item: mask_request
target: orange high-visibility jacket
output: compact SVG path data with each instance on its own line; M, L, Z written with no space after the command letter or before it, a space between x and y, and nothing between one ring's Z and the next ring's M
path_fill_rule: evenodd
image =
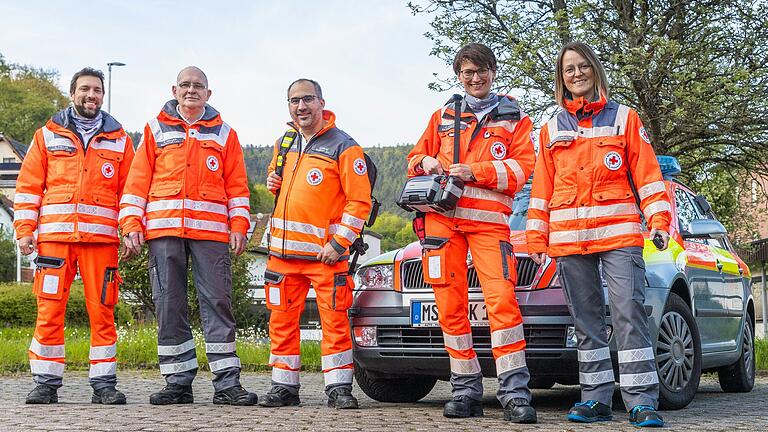
M166 103L159 115L147 124L129 175L120 204L120 223L124 233L144 231L148 240L166 236L228 242L230 231L246 234L250 225L249 190L242 150L235 130L223 122L218 111L207 104L202 119L189 126L176 110L178 102L172 99Z
M17 238L33 235L34 230L38 230L38 241L119 243L118 232L118 201L123 189L134 154L133 143L120 124L106 112L102 112L103 122L101 129L93 136L86 150L78 133L69 120L66 109L56 114L41 128L37 130L24 160L18 177L14 205L14 225Z
M513 197L523 187L532 171L536 159L531 134L533 126L530 118L521 111L517 101L509 96L500 96L500 104L484 117L482 124L478 124L478 119L466 106L461 114L460 162L471 166L476 182L465 182L464 191L454 210L445 213L446 216L478 222L487 222L507 225L508 217L511 213ZM408 156L408 173L410 177L424 174L421 163L425 156L435 157L446 172L453 163L454 133L454 113L453 104L449 103L433 114L425 131Z
M338 253L343 254L360 233L371 209L371 191L363 149L351 137L335 126L335 114L325 109L322 114L326 125L305 144L298 133L285 159L282 182L273 216L270 223L270 254L282 258L294 258L314 260L325 244L330 243ZM269 169L270 173L275 172L277 156L281 141L277 141ZM298 126L288 123L292 130L298 131Z
M633 246L643 246L640 214L629 182L628 171L634 181L648 227L669 231L671 206L652 145L637 113L628 107L601 97L599 101L588 103L582 98L568 103L566 108L542 128L540 138L540 151L535 169L526 229L529 253L547 252L551 256L587 254Z

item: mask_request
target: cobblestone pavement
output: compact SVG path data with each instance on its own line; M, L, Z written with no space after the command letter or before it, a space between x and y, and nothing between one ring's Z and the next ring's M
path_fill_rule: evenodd
M354 392L360 400L362 409L354 411L338 411L326 407L321 373L307 373L302 376L302 406L277 409L220 406L210 403L213 392L209 374L201 372L194 386L196 404L166 407L156 407L148 404L148 395L162 387L163 381L158 373L122 372L118 387L126 393L129 402L128 406L107 406L91 405L87 375L67 372L64 386L59 391L59 404L47 406L30 406L23 403L25 395L32 387L31 378L24 376L0 376L0 432L38 430L97 431L151 431L270 430L291 432L298 431L356 430L375 431L395 430L400 431L497 431L532 430L555 431L590 430L638 430L628 424L625 412L614 410L615 421L590 425L579 425L567 422L563 415L578 396L578 387L556 387L551 390L534 390L534 403L539 413L539 424L530 426L513 425L503 421L501 408L494 398L495 380L486 379L485 418L450 420L442 417L442 405L450 396L450 386L441 381L422 402L411 404L383 404L369 399L357 387ZM755 389L750 394L723 394L713 376L703 378L699 392L689 408L663 413L670 430L740 430L763 431L768 429L768 376L759 376ZM270 380L268 374L249 373L242 375L245 387L260 394L267 392ZM616 406L622 406L617 393Z

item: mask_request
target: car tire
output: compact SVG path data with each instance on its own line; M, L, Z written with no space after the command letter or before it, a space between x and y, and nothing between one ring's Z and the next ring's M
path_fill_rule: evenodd
M426 396L433 388L437 381L437 377L415 375L411 376L406 376L388 377L384 378L375 376L365 369L355 365L354 375L358 385L365 394L376 401L401 403L406 402L415 402Z
M749 392L753 389L755 381L755 363L754 340L754 333L751 322L751 318L748 314L744 321L742 332L742 338L741 355L737 361L731 365L718 369L719 384L724 392L733 393L738 393Z
M693 315L689 307L677 294L670 292L660 319L656 345L656 360L659 379L659 405L662 410L677 410L685 407L692 401L699 386L702 360L700 335Z

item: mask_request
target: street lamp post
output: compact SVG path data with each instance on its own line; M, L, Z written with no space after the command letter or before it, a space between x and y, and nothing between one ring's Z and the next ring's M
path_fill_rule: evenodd
M108 64L107 62L108 68L108 100L107 113L108 111L111 115L111 85L112 67L115 66L124 66L127 64L120 62L109 62Z

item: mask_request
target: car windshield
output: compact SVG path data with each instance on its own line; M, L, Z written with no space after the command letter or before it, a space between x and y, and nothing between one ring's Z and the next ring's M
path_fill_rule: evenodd
M531 183L526 183L522 189L515 196L513 201L512 212L509 221L509 226L512 231L524 231L526 226L528 209L529 205L531 188Z

